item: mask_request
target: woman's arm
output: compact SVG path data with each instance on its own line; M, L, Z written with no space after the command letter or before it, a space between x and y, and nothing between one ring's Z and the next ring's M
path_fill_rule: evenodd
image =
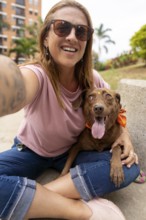
M33 99L39 87L39 83L37 78L35 74L30 70L26 70L22 72L20 70L14 62L8 57L1 55L0 56L0 116L2 116L13 113L18 111L26 105L30 103Z
M21 107L22 103L24 102L26 93L25 91L25 87L22 75L20 72L19 68L17 66L12 60L7 57L0 55L0 116L1 116L12 113L18 111Z
M123 165L128 165L126 166L130 168L134 163L138 164L138 157L136 153L134 152L134 148L131 141L129 133L127 128L122 127L122 131L120 136L119 137L114 143L112 146L112 149L118 145L124 146L123 147L123 152L121 156L122 161Z

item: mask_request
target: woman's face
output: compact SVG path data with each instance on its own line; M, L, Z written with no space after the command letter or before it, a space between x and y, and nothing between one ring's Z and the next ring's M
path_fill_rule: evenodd
M70 33L66 36L61 37L54 33L54 32L53 28L54 24L51 24L48 34L44 42L45 47L48 47L51 55L54 60L60 68L74 68L75 64L81 60L84 54L87 42L88 41L84 41L78 40L75 34L75 28L72 28ZM65 7L61 9L60 9L54 13L54 15L53 20L57 20L56 19L68 21L74 25L78 25L78 24L88 26L87 21L85 16L79 9L71 7Z

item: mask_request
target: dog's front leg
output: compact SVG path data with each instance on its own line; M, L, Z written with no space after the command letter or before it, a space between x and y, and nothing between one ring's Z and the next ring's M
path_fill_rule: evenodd
M111 166L110 175L111 179L118 188L124 180L124 175L121 159L121 147L119 146L115 147L114 147L112 151Z
M72 164L80 150L79 146L77 145L79 144L74 144L70 150L69 155L66 162L64 167L62 171L60 176L63 176L68 173L70 168L71 168Z

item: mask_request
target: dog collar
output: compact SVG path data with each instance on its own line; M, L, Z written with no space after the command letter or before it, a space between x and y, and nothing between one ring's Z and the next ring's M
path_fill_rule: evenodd
M90 126L87 122L85 125L86 128L91 129L91 124Z
M123 127L127 126L126 125L127 118L125 118L127 117L123 114L127 112L126 111L125 109L120 109L117 119L117 122ZM86 122L85 127L91 129L91 126L88 122L87 124Z
M117 122L123 127L127 126L126 125L127 118L125 118L127 117L123 114L127 112L126 111L125 109L120 109L120 111L118 115Z

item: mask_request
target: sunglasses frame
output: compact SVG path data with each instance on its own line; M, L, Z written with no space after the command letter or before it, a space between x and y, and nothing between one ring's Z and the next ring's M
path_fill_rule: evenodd
M78 40L83 41L88 41L92 35L94 31L94 29L85 25L81 25L79 24L75 25L70 22L69 22L65 20L59 19L55 19L51 21L49 25L50 28L51 24L53 24L53 30L56 35L60 37L67 37L70 33L73 27L74 29L75 27L75 35ZM63 34L57 32L57 27L56 29L55 23L58 23L56 22L61 22L63 25L63 23L66 24L64 23L68 24L68 32L64 33L65 34L61 33ZM78 33L79 28L84 28L84 30L86 33L85 37L84 34L82 38L82 35L80 38L80 32Z

